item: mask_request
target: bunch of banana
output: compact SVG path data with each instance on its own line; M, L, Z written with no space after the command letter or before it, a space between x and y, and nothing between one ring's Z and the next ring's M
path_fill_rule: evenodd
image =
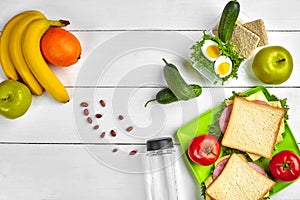
M48 20L43 13L35 10L29 10L21 13L9 20L3 29L0 39L0 60L3 71L9 79L18 80L22 80L30 89L33 94L37 95L41 95L44 89L59 102L65 103L69 101L69 96L64 86L51 70L43 56L40 49L40 41L45 32L52 26L62 27L68 25L70 22L63 20Z

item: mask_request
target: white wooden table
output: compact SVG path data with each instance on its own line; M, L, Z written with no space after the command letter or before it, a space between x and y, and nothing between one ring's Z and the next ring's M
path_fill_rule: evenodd
M200 190L184 162L179 144L175 137L176 130L181 126L205 111L215 106L234 91L243 91L262 83L248 76L246 66L240 70L240 79L232 81L224 87L213 87L193 70L184 65L189 58L189 49L191 44L201 37L203 30L211 26L221 12L228 0L155 0L151 1L143 0L63 0L42 1L36 0L1 0L0 31L11 17L24 10L38 9L52 19L69 19L72 24L65 28L71 31L81 42L83 49L82 57L78 63L68 68L52 68L71 94L71 101L66 104L57 103L47 93L39 97L34 97L29 111L23 116L15 120L0 119L0 200L14 200L107 199L111 200L128 199L147 199L146 176L142 173L145 154L145 141L150 138L162 136L172 136L175 140L178 160L176 162L180 200L200 199ZM251 19L263 18L268 32L269 44L285 46L294 57L294 72L288 81L278 86L268 86L269 91L281 98L288 98L290 120L288 122L298 142L300 141L299 105L300 93L300 50L299 46L300 34L300 21L299 2L295 0L281 1L264 0L260 1L242 0L241 11ZM144 109L143 104L155 95L165 83L162 75L163 57L176 64L187 82L203 85L203 94L195 100L162 106L154 103ZM271 199L300 199L299 181L276 195ZM93 124L88 124L83 113L83 108L78 105L83 101L89 102L91 115L98 113L104 114L101 119L94 118ZM98 102L101 98L106 101L106 108L101 107ZM117 133L117 137L111 137L109 132L113 128ZM138 150L137 154L133 156L128 155L131 150ZM129 126L134 126L130 133L124 130ZM100 124L99 130L92 130L95 124ZM106 137L100 138L101 131L106 131ZM6 78L0 70L0 81ZM119 114L124 115L124 120L117 119ZM111 152L115 148L119 149L116 153Z

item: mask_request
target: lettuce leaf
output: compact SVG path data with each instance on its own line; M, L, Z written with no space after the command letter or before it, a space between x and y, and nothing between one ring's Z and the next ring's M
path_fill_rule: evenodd
M207 34L206 34L204 30L203 34L204 34L201 41L197 41L191 48L193 50L191 54L191 59L195 62L201 63L204 67L205 66L211 70L209 71L213 71L213 73L221 79L223 85L228 79L233 78L237 79L238 77L238 70L241 64L244 60L244 58L240 57L236 51L236 46L233 44L229 42L225 43L222 42L218 37ZM213 65L213 63L209 61L205 58L201 52L201 48L203 45L205 40L212 40L216 42L217 43L219 48L223 55L230 58L233 64L232 69L232 73L227 76L222 78L214 72ZM192 65L194 64L193 62Z

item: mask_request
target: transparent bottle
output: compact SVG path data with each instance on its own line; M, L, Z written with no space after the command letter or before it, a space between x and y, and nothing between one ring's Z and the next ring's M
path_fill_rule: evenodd
M174 157L175 150L174 150L172 138L168 137L159 138L153 139L147 141L147 166L148 170L147 178L148 176L149 198L151 200L177 200L178 198L176 183L176 178L174 161Z

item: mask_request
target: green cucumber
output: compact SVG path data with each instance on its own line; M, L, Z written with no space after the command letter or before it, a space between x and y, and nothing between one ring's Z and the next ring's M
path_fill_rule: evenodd
M161 90L156 94L156 98L150 100L145 103L144 107L146 107L148 104L149 103L153 101L156 101L161 104L167 104L175 102L179 101L178 100L178 99L174 94L169 88L165 88ZM197 98L202 92L202 90L201 86L194 84L190 84L192 85L189 85L194 92Z
M194 92L191 87L187 84L181 76L178 70L175 65L171 64L169 64L164 58L163 60L166 65L165 65L163 70L165 79L168 84L170 89L177 98L179 100L187 100L196 97L195 93Z
M222 13L218 29L218 36L223 42L227 42L231 39L233 32L234 26L237 20L240 10L240 6L239 2L235 0L230 0L226 5Z

